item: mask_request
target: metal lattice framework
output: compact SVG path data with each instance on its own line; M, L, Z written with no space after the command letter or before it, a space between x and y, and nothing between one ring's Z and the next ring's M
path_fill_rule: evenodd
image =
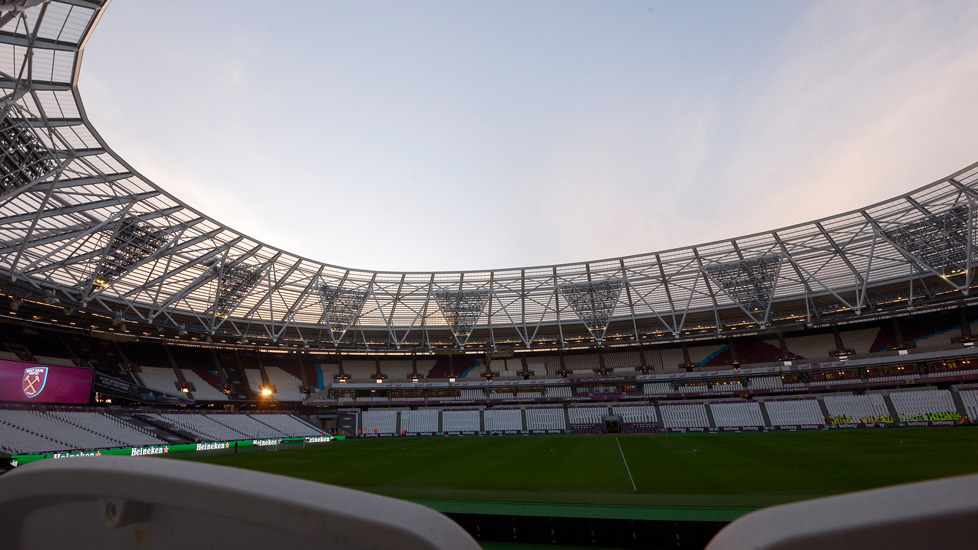
M225 262L215 263L212 268L217 280L217 292L213 308L214 316L219 319L226 319L236 308L241 301L260 281L263 271L258 267L249 265L241 260Z
M140 262L150 257L166 245L166 240L161 231L135 217L126 217L119 221L111 232L105 232L105 240L104 253L95 269L91 278L91 285L99 289L107 288L115 278L130 271Z
M367 299L369 293L366 288L353 288L347 289L331 286L327 284L320 284L319 291L324 312L324 320L329 326L329 335L335 342L341 339L357 318Z
M913 308L970 303L974 278L974 215L978 186L978 164L904 195L844 214L746 236L660 252L570 264L475 271L398 273L346 268L307 259L258 241L202 214L142 175L109 147L88 119L77 84L84 48L108 2L84 0L27 0L0 4L0 276L5 294L45 297L64 306L123 318L135 325L199 335L229 336L338 350L401 351L544 349L668 341L776 327L849 321L870 316L903 314ZM92 285L101 276L109 285Z
M594 282L590 281L575 283L560 284L558 288L561 294L590 332L596 341L600 342L604 338L609 322L620 299L623 283L621 279L615 278Z
M435 290L435 297L436 302L450 328L459 346L464 347L483 312L489 299L489 291L482 289L473 290Z
M707 267L706 271L714 282L735 302L740 306L751 319L763 326L766 325L769 308L773 298L782 258L781 254L773 254L748 260L742 259L732 262L719 263Z
M28 185L50 172L56 165L53 155L41 142L36 133L30 120L20 117L5 116L0 122L0 196L5 195L11 190ZM8 112L16 107L7 107Z
M972 210L964 204L941 213L931 214L921 207L926 217L919 221L903 225L886 233L887 237L912 260L946 277L957 275L966 271L969 253L970 237L973 231Z

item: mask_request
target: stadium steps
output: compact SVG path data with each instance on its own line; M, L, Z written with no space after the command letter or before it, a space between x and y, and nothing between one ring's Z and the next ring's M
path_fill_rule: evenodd
M823 419L830 418L831 416L829 412L827 407L824 402L824 399L820 398L816 400L822 415Z
M171 444L182 444L194 442L198 437L191 433L149 417L142 415L119 415L120 418L134 425Z
M969 416L967 409L958 391L951 391L951 397L955 407L958 413L963 417Z
M761 412L765 427L770 428L773 426L770 416L768 413L765 402L760 400L759 404Z
M655 413L656 417L656 428L658 432L664 432L665 430L662 413L658 402L657 400L654 404Z
M890 395L885 391L882 396L890 415L893 420L893 426L901 426L902 422L900 421L900 417L895 406L892 401Z
M62 416L49 413L50 412L41 411L42 415L54 422L61 422L72 426L78 429L103 438L115 443L117 446L122 447L126 446L126 442L110 435L96 431L87 426L78 423L72 420L70 416L66 415Z
M289 434L284 433L280 428L271 425L265 422L253 415L245 415L250 419L262 425L279 434L284 437L289 437ZM219 421L218 422L222 425L230 429L234 429L240 433L240 431ZM217 420L212 418L212 420L218 421Z
M705 406L705 407L709 428L712 431L717 431L717 424L711 407L709 405Z

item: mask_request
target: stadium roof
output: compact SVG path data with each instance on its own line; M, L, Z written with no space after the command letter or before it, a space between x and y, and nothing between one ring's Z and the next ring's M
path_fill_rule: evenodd
M508 350L644 342L749 331L794 324L844 321L931 304L961 303L973 285L975 202L978 191L978 163L904 195L851 212L752 235L660 252L569 264L457 272L377 272L330 265L278 249L217 222L166 192L113 152L88 120L77 84L84 48L108 2L23 0L0 5L0 84L4 114L0 127L0 268L12 296L35 297L70 308L80 307L125 321L200 334L355 350Z

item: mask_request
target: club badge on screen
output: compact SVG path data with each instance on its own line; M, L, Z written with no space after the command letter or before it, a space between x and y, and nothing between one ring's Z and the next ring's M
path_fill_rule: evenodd
M30 367L24 369L23 384L22 388L25 395L29 398L33 398L39 395L43 390L47 381L48 367Z

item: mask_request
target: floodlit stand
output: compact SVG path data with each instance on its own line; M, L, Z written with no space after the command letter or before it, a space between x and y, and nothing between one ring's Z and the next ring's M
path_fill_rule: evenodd
M416 504L352 490L275 475L172 459L116 457L84 457L33 462L0 476L0 548L220 548L267 549L274 548L479 550L479 546L462 528L438 512Z
M913 549L972 550L978 545L978 475L969 475L859 492L763 509L740 518L721 530L705 550L811 550L822 549L845 550L909 550Z

